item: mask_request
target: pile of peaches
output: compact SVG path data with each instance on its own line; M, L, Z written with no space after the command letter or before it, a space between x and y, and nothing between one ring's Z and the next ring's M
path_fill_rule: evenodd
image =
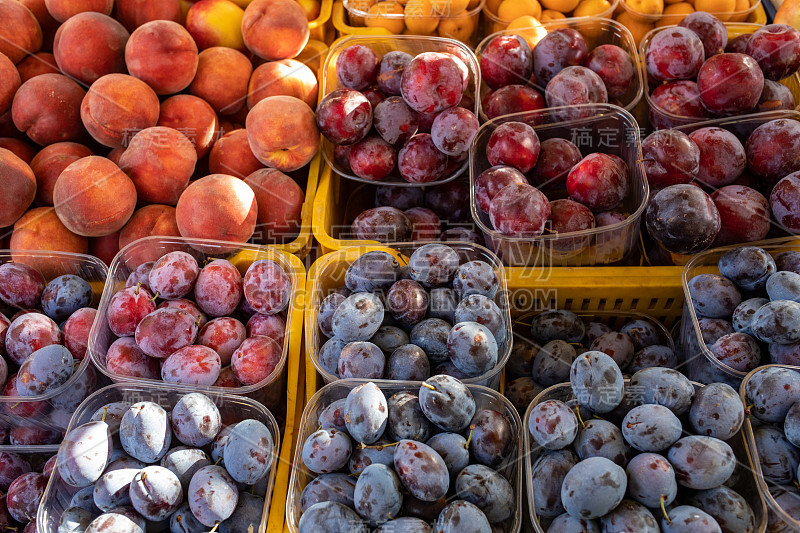
M153 234L243 242L253 239L264 243L286 242L298 232L308 164L318 152L319 136L314 115L318 85L313 70L296 59L309 42L308 20L319 15L314 1L300 3L293 0L202 0L192 3L175 0L0 0L0 225L10 237L1 247L91 253L108 262L123 245Z

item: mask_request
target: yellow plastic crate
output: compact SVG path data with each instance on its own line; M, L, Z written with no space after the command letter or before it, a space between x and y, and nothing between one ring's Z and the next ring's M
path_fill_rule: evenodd
M321 3L319 16L314 21L309 21L310 39L328 43L332 42L335 34L333 27L329 24L332 12L333 0L322 0Z

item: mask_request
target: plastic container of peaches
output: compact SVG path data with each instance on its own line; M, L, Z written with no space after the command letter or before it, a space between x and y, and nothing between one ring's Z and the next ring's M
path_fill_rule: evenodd
M205 262L215 259L226 259L233 263L242 275L255 260L270 259L281 265L291 280L291 298L285 314L286 328L283 343L282 357L273 371L267 378L256 384L232 388L211 386L203 387L170 383L168 387L186 392L199 389L208 394L233 394L246 396L257 400L276 412L283 409L284 371L290 346L290 336L300 333L292 330L297 312L302 314L302 298L298 299L298 290L302 288L304 281L304 270L298 259L269 247L219 241L156 236L138 240L123 248L114 259L109 271L108 281L99 306L98 316L91 333L88 350L91 357L98 369L115 383L130 382L151 386L166 385L162 381L143 378L133 378L114 373L105 365L105 357L109 347L117 338L111 331L106 317L110 301L114 294L125 287L127 278L140 265L149 261L155 261L165 254L174 251L183 251L195 257L201 267Z
M612 103L632 112L642 98L644 84L638 48L630 31L620 23L606 18L588 17L567 19L546 22L537 27L499 31L484 38L476 48L475 54L480 61L483 52L491 40L498 36L505 35L521 35L532 47L547 34L557 29L566 28L574 29L583 36L590 52L595 48L602 45L617 45L630 55L636 70L633 82L626 93L613 101ZM481 85L481 101L490 90L483 79ZM482 122L488 120L481 103L480 113ZM544 96L544 87L537 86L536 89Z
M299 521L302 514L300 498L303 489L316 476L305 467L302 458L302 445L309 436L319 429L319 416L323 410L336 400L346 398L350 391L357 386L364 384L365 380L346 379L326 385L310 398L304 410L297 434L298 445L295 454L294 467L289 483L289 495L287 501L287 527L293 533L297 533ZM508 533L516 533L521 531L523 515L522 504L523 479L522 450L523 427L517 411L509 401L495 390L472 384L467 384L476 404L477 410L491 409L505 415L510 424L514 437L515 445L510 455L496 470L509 480L515 492L515 514L504 523L502 530ZM407 381L397 381L391 382L374 380L388 399L395 393L406 391L418 394L421 382Z
M648 108L651 125L655 130L661 127L677 127L692 124L709 120L709 117L701 118L678 115L658 106L652 99L652 93L658 85L650 86L649 77L646 72L643 77L644 83L644 92ZM741 35L753 33L764 26L760 24L726 22L725 25L728 31L729 41ZM645 57L647 49L654 36L660 32L668 30L675 26L666 26L649 31L642 39L639 46L639 53L643 66L645 63ZM797 72L779 82L788 87L795 99L796 103L800 104L800 73ZM757 113L751 113L740 116L747 116Z
M60 434L66 429L72 414L84 398L97 387L97 376L87 353L77 364L71 377L61 386L44 394L23 398L16 396L0 396L0 433L6 434L13 429L28 428L32 431L54 432ZM108 267L99 259L93 256L63 252L49 251L18 251L0 250L0 264L11 262L24 263L38 270L49 283L53 278L67 274L76 275L90 282L94 294L91 306L97 308L108 274ZM20 447L11 445L0 445L0 450L8 449L14 451ZM16 366L11 363L8 373L9 377L16 373ZM55 445L40 445L35 448L50 449ZM8 320L13 317L9 313Z
M364 253L377 250L386 252L394 256L402 266L408 264L408 258L424 243L399 243L400 244L354 246L332 252L319 258L309 270L307 293L307 304L305 314L305 335L306 349L316 371L322 376L324 382L328 384L340 380L337 376L326 371L319 362L319 350L327 339L318 327L318 310L322 301L328 294L345 285L344 276L349 265ZM460 242L445 243L459 254L462 263L473 260L484 261L493 267L498 280L498 291L494 299L501 311L506 332L505 339L498 346L498 362L489 372L479 376L462 380L465 384L476 384L496 389L500 386L501 372L510 355L512 344L512 327L505 272L498 258L490 251L478 245ZM316 390L313 368L307 368L308 386L309 390ZM389 380L372 380L381 387L396 382Z
M109 403L118 402L135 403L145 401L157 403L169 413L181 397L190 391L178 390L170 384L149 384L117 383L104 388L89 396L78 408L69 426L68 431L90 421L94 413ZM269 474L264 506L258 531L266 531L272 492L276 482L276 472L282 436L278 424L269 409L252 399L236 395L229 392L204 391L219 409L223 426L227 426L248 419L258 420L268 428L273 438L274 444L273 454L274 462ZM56 467L51 476L41 500L37 516L37 533L57 533L59 529L59 521L62 514L69 506L72 498L80 489L67 485L62 479Z
M680 344L686 360L686 372L689 378L704 383L723 382L737 388L748 373L734 369L718 360L705 343L700 329L699 318L692 304L688 284L691 279L700 274L719 274L718 263L720 257L726 252L743 245L734 245L706 251L696 255L683 269L682 284L686 303L683 308L683 314L681 323ZM746 244L750 246L759 246L774 256L785 251L800 251L800 240L795 237Z
M574 10L568 13L564 13L565 18L549 20L541 24L543 25L550 24L568 23L573 21L592 18L599 19L610 19L617 8L618 3L622 0L609 0L607 1L597 1L593 7L589 10L584 11L579 9L580 5ZM512 20L504 20L490 10L489 5L483 9L484 19L487 34L490 33L500 32L507 29ZM603 6L604 2L607 5Z
M450 39L436 37L400 36L350 36L339 39L333 43L322 67L321 80L321 97L325 96L339 87L336 69L336 63L339 55L345 48L355 45L366 46L375 52L379 59L385 54L392 51L403 51L415 56L424 52L450 53L462 59L469 71L469 80L465 96L476 97L480 84L480 70L477 59L471 49L463 43ZM322 144L322 152L326 163L337 173L345 178L364 183L403 187L433 186L454 180L466 171L468 164L466 160L442 179L423 184L405 182L396 171L383 181L377 182L355 176L349 168L343 168L335 161L334 152L335 145L323 137ZM479 106L478 99L474 97L475 101L473 112L478 117Z
M590 104L578 106L552 108L538 111L517 113L496 118L482 125L470 149L470 181L471 209L474 222L483 233L486 244L507 266L516 267L534 266L541 267L590 266L612 264L622 261L637 248L639 230L649 191L642 162L640 129L636 121L628 111L610 104ZM622 204L614 209L628 215L624 220L612 225L564 234L545 233L537 237L513 237L504 235L493 228L488 215L478 208L475 192L476 177L492 166L485 157L486 147L491 133L502 123L520 121L532 125L541 140L553 138L564 138L571 141L580 149L582 156L597 152L617 155L625 161L628 167L628 193ZM566 190L547 190L548 199L553 200L567 197ZM583 117L564 120L565 115Z
M754 12L760 7L760 0L746 0L747 6L727 12L708 11L724 22L743 22L749 20ZM668 17L675 17L675 15L663 14L652 14L643 12L637 9L626 0L619 0L619 7L630 16L631 19L637 22L647 24L656 24ZM745 2L737 0L735 6L743 5Z
M757 484L753 461L745 441L744 427L737 435L727 441L734 451L737 461L736 471L730 478L736 482L730 487L744 497L752 509L755 517L755 527L754 532L764 533L767 522L767 510L762 496L757 489ZM526 474L526 479L532 480L533 466L545 449L538 446L533 440L527 428L532 411L535 406L549 400L556 400L567 402L575 400L575 396L569 383L565 383L552 386L540 393L530 404L523 417L524 439L524 451ZM533 488L532 483L527 483L529 512L534 531L538 533L545 533L550 520L544 518L540 520L536 513ZM702 384L693 382L696 391L702 388ZM625 387L629 385L629 379L625 379Z

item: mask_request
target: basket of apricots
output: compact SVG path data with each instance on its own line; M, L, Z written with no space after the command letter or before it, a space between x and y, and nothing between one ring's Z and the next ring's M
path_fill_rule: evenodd
M597 17L604 18L611 18L619 0L487 0L484 10L486 29L486 33L494 33L498 31L537 27L542 24L567 18Z

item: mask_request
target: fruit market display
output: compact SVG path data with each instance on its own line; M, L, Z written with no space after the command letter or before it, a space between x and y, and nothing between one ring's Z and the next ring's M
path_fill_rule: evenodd
M224 427L218 406L207 396L200 393L189 393L181 397L169 412L153 401L111 403L99 409L88 422L73 428L65 437L58 451L56 465L61 482L57 489L70 492L58 496L70 502L61 515L59 530L70 531L135 533L153 529L145 524L161 522L172 531L212 531L229 532L255 530L259 527L274 459L276 435L261 421L249 418Z
M438 375L421 382L405 382L400 391L392 394L372 382L354 386L344 398L329 405L319 416L320 429L309 434L298 447L298 458L303 458L301 467L317 476L304 487L300 499L299 532L308 533L336 524L336 531L365 531L368 526L382 532L403 531L422 532L431 531L430 522L437 531L452 533L460 531L489 531L518 523L516 483L518 423L496 407L483 407L467 386L452 376Z
M481 17L480 12L484 2L477 0L455 0L443 2L432 2L416 0L400 2L393 0L348 0L343 4L348 14L347 18L350 25L356 27L380 28L397 35L406 34L445 37L469 43L475 35Z
M506 306L495 266L479 259L468 260L469 253L443 244L426 244L416 249L402 268L396 258L384 251L367 251L350 264L344 275L345 286L325 296L319 304L316 326L326 339L315 354L315 364L329 376L343 378L408 380L422 381L435 374L447 374L461 379L485 376L503 364L510 341Z
M36 515L47 483L55 467L56 457L48 454L30 454L1 451L0 456L0 489L4 494L0 502L0 526L9 531L16 531L20 533L36 533Z
M113 294L106 305L104 318L116 339L108 347L100 361L111 374L121 377L138 378L199 386L240 387L257 385L273 377L284 363L285 312L292 297L292 280L277 262L267 259L252 262L243 277L232 263L224 259L214 259L200 267L194 256L182 251L172 251L153 262L144 263L130 274L124 288Z

